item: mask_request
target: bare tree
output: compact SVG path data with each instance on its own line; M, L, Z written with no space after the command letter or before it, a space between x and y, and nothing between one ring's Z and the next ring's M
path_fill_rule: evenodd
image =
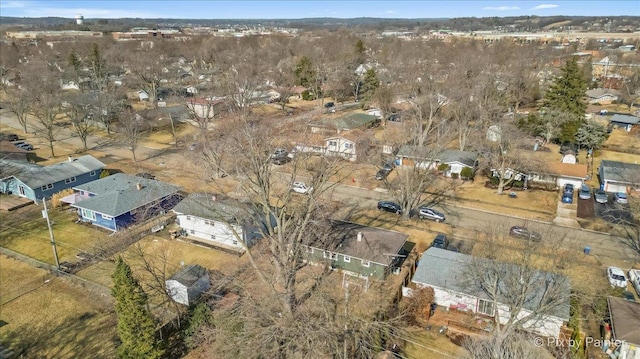
M375 92L374 99L377 103L378 107L381 111L382 119L382 123L384 127L386 124L386 120L392 110L392 106L394 102L395 96L394 92L391 86L385 85L377 88Z
M5 103L8 109L15 115L25 134L28 133L28 118L31 111L32 102L32 98L26 94L24 90L17 89L13 89L7 90L7 97Z
M545 138L545 143L547 143L558 136L563 125L569 121L575 120L573 116L569 113L558 110L552 109L541 113L540 119L537 128L537 133Z
M121 117L119 123L118 130L123 136L128 149L132 152L134 162L137 162L136 151L138 146L138 142L140 138L142 126L141 119L136 113L130 112L126 115Z
M67 96L67 105L64 109L65 114L70 120L74 133L81 139L84 151L88 149L87 144L87 139L90 134L93 133L94 128L89 121L88 117L90 113L89 106L76 94L72 94L71 96Z

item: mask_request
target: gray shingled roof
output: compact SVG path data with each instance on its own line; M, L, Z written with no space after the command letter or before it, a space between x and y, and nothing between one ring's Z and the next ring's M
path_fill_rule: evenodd
M472 263L474 257L469 255L438 248L431 247L425 251L420 259L415 273L412 282L429 286L433 286L485 299L490 299L487 295L477 291L468 284L468 277L465 273L466 265ZM569 302L568 297L570 293L570 286L569 281L566 277L556 274L540 271L535 272L540 278L541 283L549 279L566 286L566 290L567 298L566 305L560 305L554 309L552 314L567 321L569 317ZM540 292L536 292L525 302L524 307L528 309L533 309L534 304L541 294ZM487 262L491 261L486 259Z
M397 156L423 160L429 160L433 159L440 162L445 163L460 162L470 167L474 167L479 154L474 152L455 150L443 150L439 151L435 149L425 147L410 145L403 145L398 151Z
M596 99L608 94L614 96L620 96L620 92L616 90L612 89L608 89L598 88L596 89L592 89L585 92L586 96L592 98Z
M623 162L606 160L602 160L600 167L602 168L603 176L602 180L612 181L631 184L640 184L640 165L638 164L627 163Z
M74 207L86 209L99 213L115 217L163 198L179 191L180 187L159 181L119 173L75 187L75 190L87 191L96 195L96 196L85 199L72 205ZM143 187L140 189L136 188L138 183Z
M618 114L614 114L610 119L610 122L622 123L627 124L635 125L640 124L640 118L639 118L635 116Z
M624 341L630 344L640 345L640 303L628 301L622 298L608 297L608 304L611 317L614 339Z
M169 280L174 280L182 284L187 287L191 286L208 273L207 269L199 265L195 264L191 264L183 267L169 278Z
M392 264L396 256L400 251L408 238L407 234L394 231L371 227L347 222L337 221L332 224L332 231L337 237L339 245L334 251L338 253L388 266ZM357 241L358 232L362 233L362 237L361 241Z
M342 130L351 130L363 127L374 122L378 120L378 117L376 116L360 113L356 113L335 119L324 118L324 119L317 121L311 123L312 126L334 128Z
M214 194L202 193L191 193L177 205L173 209L174 212L198 217L208 219L221 220L232 223L238 222L238 218L248 217L251 210L249 206L238 201L217 196L213 199Z
M36 188L88 173L92 171L101 171L106 165L89 154L85 156L46 166L42 166L28 163L8 162L17 171L14 176L31 188Z

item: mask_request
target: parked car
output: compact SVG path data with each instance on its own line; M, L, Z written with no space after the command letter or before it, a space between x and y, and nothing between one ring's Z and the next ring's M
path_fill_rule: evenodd
M562 198L562 203L571 204L573 203L573 192L564 192Z
M326 108L330 108L335 107L335 106L334 102L328 102L324 104L325 109Z
M590 199L591 197L591 193L590 188L586 185L583 184L580 188L579 193L578 195L580 199Z
M431 244L431 247L445 249L447 249L449 245L449 241L445 234L438 233L434 239Z
M610 286L615 288L616 287L625 288L626 290L627 284L627 280L624 273L622 269L612 266L607 268L607 276Z
M394 202L386 201L379 201L377 205L378 210L390 212L398 214L402 214L402 209L400 205Z
M630 269L628 273L628 277L633 287L638 295L639 297L640 295L640 270L638 269Z
M19 140L19 136L15 134L11 133L1 133L0 136L0 140L11 141L17 141Z
M536 241L540 241L542 238L541 234L537 232L531 231L530 231L525 227L518 226L514 226L510 228L509 235L513 237L529 240Z
M279 156L281 157L277 157L273 158L272 162L277 165L282 165L287 163L291 161L293 159L287 156Z
M429 207L423 206L422 206L418 208L418 217L421 219L428 219L433 220L436 222L444 222L446 218L444 214L433 209Z
M396 122L400 122L401 120L399 114L395 113L392 113L387 117L387 121Z
M379 169L375 176L376 180L383 180L388 176L391 171L384 168L380 168L382 169Z
M614 200L616 203L623 204L627 204L628 202L628 198L626 193L622 192L618 192L614 194Z
M16 147L24 150L29 151L33 150L33 146L31 144L24 142L22 143L14 145L16 146Z
M566 183L564 187L564 193L566 193L570 192L572 195L574 191L574 185L569 183Z
M288 154L288 150L284 148L276 148L274 151L274 152L271 157L273 158L282 157L286 157Z
M303 194L311 193L313 191L313 187L308 186L303 182L294 182L292 186L292 191Z
M606 204L608 201L608 197L605 191L601 189L597 189L594 193L594 197L596 202L603 204Z

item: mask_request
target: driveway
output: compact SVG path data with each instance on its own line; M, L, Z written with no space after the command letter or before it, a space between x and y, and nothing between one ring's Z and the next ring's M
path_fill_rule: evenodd
M595 200L590 200L594 204L595 210L595 214L606 221L612 223L616 224L633 223L633 216L629 209L628 205L619 204L614 202L612 194L608 194L609 200L606 204L595 203Z

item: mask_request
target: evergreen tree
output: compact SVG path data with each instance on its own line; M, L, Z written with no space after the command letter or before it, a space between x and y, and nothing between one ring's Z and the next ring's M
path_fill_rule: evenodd
M316 74L311 59L306 56L302 56L296 65L294 72L295 78L295 83L304 87L309 88L314 86Z
M576 132L585 121L585 115L587 106L584 100L585 93L587 86L584 73L579 67L577 63L577 58L575 57L567 61L565 65L561 70L561 76L557 77L545 94L544 107L550 110L556 110L570 114L572 118L570 121L566 121L561 128L559 138L562 141L574 141Z
M379 80L376 73L375 69L370 69L365 72L363 80L362 85L361 93L365 101L370 101L372 98L376 90L379 86Z
M119 256L116 269L112 277L114 283L112 294L115 299L115 308L118 320L117 327L118 336L121 342L117 352L118 358L127 359L153 359L162 357L163 351L155 335L155 324L148 307L148 298L139 283L133 276L130 266Z

